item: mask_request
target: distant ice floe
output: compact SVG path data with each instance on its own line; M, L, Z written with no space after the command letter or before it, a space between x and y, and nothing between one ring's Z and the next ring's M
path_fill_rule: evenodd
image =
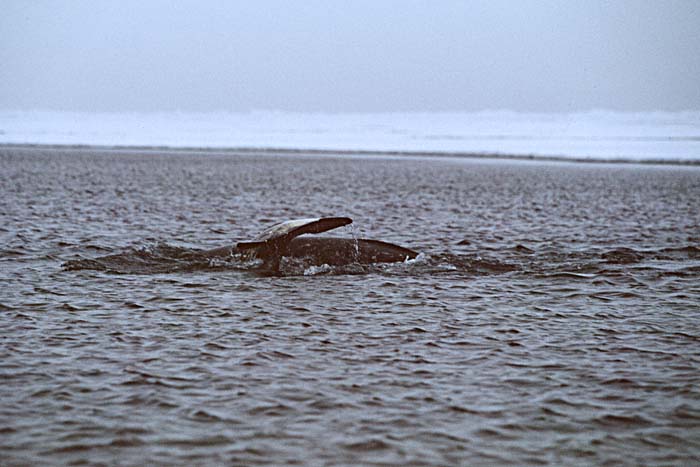
M93 113L42 111L0 111L0 144L36 144L210 148L278 149L332 151L365 151L450 154L491 154L603 160L623 160L700 161L700 111L627 113L606 111L595 111L580 113L523 113L508 111L490 111L466 113L351 113L338 114L261 111L243 113L214 112L210 113L178 112L156 113Z

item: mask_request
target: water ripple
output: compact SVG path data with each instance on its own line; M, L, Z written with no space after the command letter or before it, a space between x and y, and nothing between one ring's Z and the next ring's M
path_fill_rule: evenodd
M0 278L4 286L0 303L0 455L3 465L47 464L206 465L694 465L700 458L700 350L700 236L700 169L689 167L581 166L562 164L417 159L405 160L211 154L16 150L0 149ZM405 264L313 270L303 264L278 276L261 276L244 263L202 261L196 252L240 240L277 220L320 215L349 215L356 220L354 235L396 242L422 252L418 260Z

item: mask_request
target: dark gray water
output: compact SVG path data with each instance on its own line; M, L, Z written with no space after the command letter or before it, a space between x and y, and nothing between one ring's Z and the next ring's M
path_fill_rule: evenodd
M321 157L0 148L0 376L0 464L211 465L687 465L700 463L700 168L479 161L455 159ZM266 277L235 261L205 262L190 253L254 237L263 228L280 220L321 215L351 216L356 224L339 233L391 241L423 253L417 260L391 265L317 269L292 264L278 277Z

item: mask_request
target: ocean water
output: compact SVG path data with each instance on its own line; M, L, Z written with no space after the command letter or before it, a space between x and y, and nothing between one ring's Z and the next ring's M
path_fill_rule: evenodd
M0 148L0 457L2 465L88 464L93 465L691 465L700 463L700 168L693 166L582 164L449 158L213 152L24 148ZM254 237L267 226L281 220L317 216L350 216L355 221L338 235L383 239L421 252L416 260L390 265L353 265L341 268L289 265L277 276L259 274L253 266L232 260L202 261L195 252Z

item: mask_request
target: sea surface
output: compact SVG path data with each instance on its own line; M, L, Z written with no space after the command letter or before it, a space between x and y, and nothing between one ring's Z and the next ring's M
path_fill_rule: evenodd
M0 465L301 465L305 466L588 465L698 465L700 461L700 167L512 161L447 157L399 157L145 150L1 148L0 158ZM271 224L292 218L347 215L355 221L337 234L393 242L420 252L418 259L390 265L353 265L335 268L287 264L278 275L260 274L255 265L231 259L203 261L197 251L253 238Z

